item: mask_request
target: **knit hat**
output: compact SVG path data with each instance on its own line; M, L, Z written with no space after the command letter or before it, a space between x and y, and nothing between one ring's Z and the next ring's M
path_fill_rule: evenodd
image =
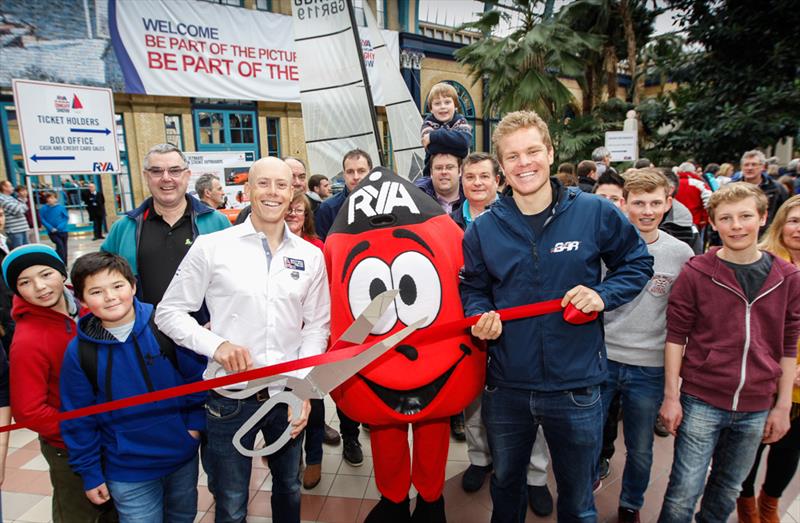
M51 267L58 271L65 277L67 277L67 271L64 263L54 249L48 246L39 244L27 244L13 249L5 258L2 263L2 276L7 286L17 294L17 280L20 274L29 267L37 265L43 265Z

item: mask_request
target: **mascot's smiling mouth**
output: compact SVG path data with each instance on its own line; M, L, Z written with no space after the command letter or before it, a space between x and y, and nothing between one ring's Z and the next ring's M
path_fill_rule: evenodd
M473 351L467 346L461 343L460 348L463 352L460 358L445 372L433 381L425 385L414 389L403 391L387 388L372 381L359 374L358 375L381 400L389 407L395 411L404 415L415 415L428 406L441 390L460 362Z

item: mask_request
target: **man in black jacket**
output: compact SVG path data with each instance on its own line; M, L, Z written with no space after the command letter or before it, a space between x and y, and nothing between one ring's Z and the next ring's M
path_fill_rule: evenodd
M105 203L103 193L98 191L94 183L88 183L87 190L82 192L82 199L88 213L89 217L93 224L93 240L104 239L103 230L105 215Z

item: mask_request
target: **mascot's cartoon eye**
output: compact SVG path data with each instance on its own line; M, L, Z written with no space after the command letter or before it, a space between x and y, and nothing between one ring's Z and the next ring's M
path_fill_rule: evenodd
M395 259L391 267L391 274L392 280L400 292L398 297L395 301L397 309L397 317L407 326L422 317L427 317L427 322L422 327L430 325L435 319L440 309L441 303L441 283L436 270L431 261L423 255L417 252L410 251L402 254Z
M371 257L363 260L355 266L351 275L348 286L348 296L351 313L353 318L357 318L364 310L374 297L386 290L395 288L392 284L391 272L389 266L380 259ZM397 321L397 312L394 302L384 314L381 319L373 328L371 333L375 335L384 334L390 331Z

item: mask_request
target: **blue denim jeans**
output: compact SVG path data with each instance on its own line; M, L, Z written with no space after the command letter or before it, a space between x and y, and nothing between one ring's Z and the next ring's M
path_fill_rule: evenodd
M303 434L305 455L305 465L321 464L323 456L323 448L325 420L325 409L323 400L319 399L310 399L311 407L308 422Z
M120 523L161 523L165 521L171 523L193 523L197 512L198 455L169 475L153 480L138 482L124 482L109 480L105 481L118 513Z
M557 509L559 522L592 522L597 520L592 489L593 480L602 440L602 405L600 387L594 386L575 391L539 392L515 389L485 387L482 397L482 414L486 429L494 468L490 489L493 504L492 523L524 522L526 515L526 475L528 463L538 428L541 424L549 448L558 491Z
M619 506L639 511L644 503L644 495L648 486L653 457L654 426L663 397L664 379L664 368L628 365L608 360L608 377L602 386L602 396L604 404L604 419L609 415L609 401L616 393L620 393L626 455Z
M24 232L7 233L7 243L10 250L14 248L28 243L27 232L23 231Z
M700 510L696 515L696 521L703 523L727 522L734 508L742 484L749 472L762 437L768 411L748 412L736 412L719 409L693 396L682 394L683 419L679 427L675 443L673 463L668 485L658 523L690 523L698 498L703 494ZM709 478L705 481L709 463L713 463Z
M252 462L252 458L241 455L233 446L232 439L237 430L258 410L262 403L252 397L244 400L234 400L210 393L206 403L207 419L207 441L203 454L203 464L208 476L208 486L216 501L215 516L216 523L238 523L246 520ZM273 520L277 523L300 523L300 495L299 466L301 447L300 438L294 438L281 449L267 458L272 478L272 490L271 503ZM277 404L241 441L246 448L252 448L259 430L263 435L268 445L278 438L288 425L288 412L285 404Z

